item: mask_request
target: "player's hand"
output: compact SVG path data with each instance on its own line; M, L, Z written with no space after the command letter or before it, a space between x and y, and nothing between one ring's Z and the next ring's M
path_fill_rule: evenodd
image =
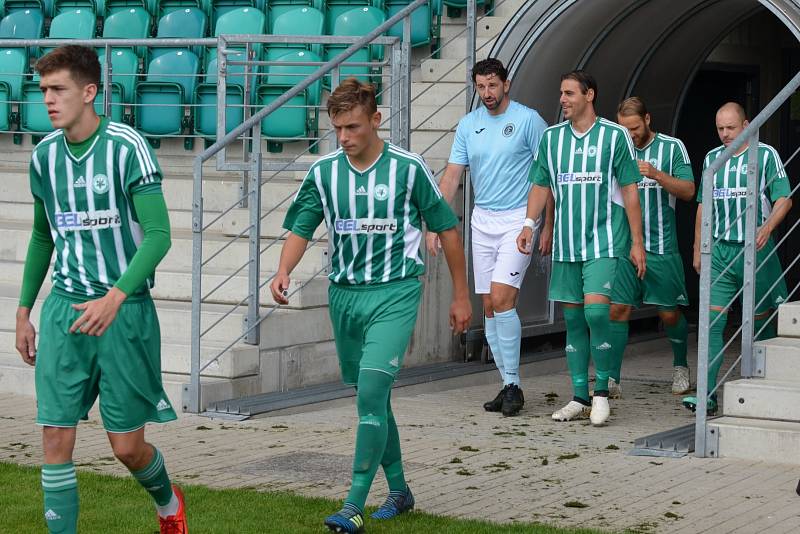
M639 171L641 175L653 179L657 178L658 171L652 164L647 161L637 160Z
M72 305L73 309L84 312L74 321L69 330L70 333L78 332L92 336L102 336L107 329L116 317L119 308L127 297L122 291L113 286L106 295L98 299Z
M450 308L450 326L454 333L459 333L466 332L470 323L472 315L472 308L468 297L462 298L454 298Z
M637 271L637 275L639 279L644 279L646 271L646 255L644 247L642 244L631 244L630 258Z
M768 242L771 235L771 229L766 224L758 228L756 236L756 249L761 250Z
M541 256L547 256L551 254L553 245L553 225L545 225L542 229L540 233L539 240L539 252Z
M533 230L529 227L525 226L522 229L516 240L517 245L519 252L526 255L530 255L532 246L533 238Z
M695 270L698 274L700 274L701 268L701 256L700 251L698 247L694 247L693 252L693 266Z
M427 232L426 237L426 247L429 254L434 257L436 256L441 248L441 243L438 234L431 232Z
M24 314L20 309L17 314L16 325L16 341L15 345L23 360L27 364L32 366L35 365L36 353L36 345L35 347L36 333L35 328L29 318L29 309L25 308Z
M290 278L288 274L282 273L278 273L272 281L270 285L270 288L273 298L276 303L285 305L288 304L288 290L290 282Z

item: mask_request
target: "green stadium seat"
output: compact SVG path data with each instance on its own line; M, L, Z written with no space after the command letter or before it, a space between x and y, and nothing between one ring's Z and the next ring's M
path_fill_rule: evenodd
M10 85L6 82L0 82L0 131L9 131L11 126L11 104L12 106L11 90Z
M102 36L103 38L112 39L143 39L151 37L151 16L144 7L127 7L113 12L105 17ZM146 58L147 48L142 46L140 47L135 47L136 55L140 58Z
M122 122L124 113L125 102L123 100L123 90L120 84L116 83L112 83L110 87L110 110L109 117L116 122ZM104 85L102 84L98 87L98 92L95 99L94 106L95 110L98 115L104 115L103 104L103 97Z
M199 61L196 55L189 51L181 50L164 54L152 60L148 68L146 80L136 85L136 95L135 126L147 135L158 136L181 134L184 123L184 106L192 104L199 71Z
M52 0L47 0L48 3L42 0L0 0L0 10L3 16L7 15L16 11L25 10L37 11L41 14L43 18L49 17L52 9Z
M20 130L36 134L43 134L51 132L53 128L43 101L43 95L39 87L38 81L30 81L23 83L20 106Z
M366 6L351 9L340 15L334 23L332 35L339 36L363 36L379 26L385 21L385 16L382 10L372 7ZM380 60L382 56L382 46L368 46L358 51L345 61L343 65L350 63L362 63ZM370 82L373 68L368 66L340 66L340 80L350 77L355 77L364 82ZM325 59L330 61L350 45L328 45L326 48ZM330 86L330 76L325 76L325 86Z
M457 18L461 16L463 9L466 9L467 5L467 0L442 0L447 7L447 16L451 18ZM484 6L486 15L493 13L494 8L494 0L476 0L476 7Z
M129 48L120 48L111 50L112 85L118 85L120 89L121 101L130 104L134 102L135 87L139 72L139 60L135 53ZM105 83L105 56L102 50L99 54L101 69L102 82Z
M196 134L207 139L215 139L217 126L217 82L218 78L217 59L213 58L206 69L207 74L204 82L197 87L195 96L194 119L194 126ZM225 133L229 132L244 121L244 97L243 78L238 79L226 79L226 90Z
M213 0L209 19L211 22L211 30L215 31L216 25L220 18L227 13L245 8L250 8L250 14L255 11L263 14L263 10L258 9L255 4L255 0ZM240 33L251 33L249 32L237 32Z
M274 33L274 24L277 18L288 11L305 6L314 8L321 12L325 11L324 0L267 0L266 10L267 16L267 26L269 33Z
M415 10L411 15L411 47L417 47L430 44L438 48L441 24L441 0L432 0L426 5ZM385 0L386 18L390 18L410 4L414 0ZM401 22L391 27L387 35L402 38L403 34L403 23Z
M384 0L325 0L325 6L324 11L326 18L325 30L327 34L333 35L335 23L339 16L355 8L364 7L372 7L382 11L384 10ZM368 32L364 31L362 35Z
M92 10L84 8L77 8L72 10L66 10L62 11L53 18L50 25L49 39L93 39L95 35L96 23L96 16Z
M9 88L10 92L11 100L20 102L21 96L22 85L25 80L28 67L28 57L24 48L0 49L0 83L6 84Z
M104 13L105 18L120 11L125 11L132 8L146 11L149 14L156 10L155 0L105 0ZM69 2L74 0L65 0ZM66 1L64 0L56 0L59 1Z
M322 12L312 7L306 6L296 6L279 15L274 22L271 35L297 35L320 36L324 35L324 16ZM274 44L268 45L266 57L268 61L278 58L291 50L297 50L308 49L320 57L322 54L322 45L304 45L300 43L295 44Z
M206 36L207 28L207 15L197 7L181 7L165 13L159 21L157 29L157 38L202 38ZM177 48L167 47L152 47L150 50L150 56L151 60L160 55L167 52L178 50ZM204 47L192 47L192 51L201 59L204 51Z
M78 10L90 11L97 16L98 12L97 5L95 0L54 0L53 14L53 18L64 12L71 12Z
M0 39L39 39L43 37L44 23L43 13L39 10L26 8L8 13L0 22Z
M154 14L159 21L161 19L166 15L174 11L188 8L193 9L197 9L203 12L207 17L208 15L205 4L200 0L158 0L155 13Z
M259 11L252 7L241 7L227 12L220 17L214 30L214 37L225 34L263 34L265 30L265 24L266 18L263 12ZM262 44L255 44L251 47L256 58L261 58L263 49ZM215 58L217 53L216 47L210 47L207 52L209 61ZM233 47L233 50L245 51L245 46Z

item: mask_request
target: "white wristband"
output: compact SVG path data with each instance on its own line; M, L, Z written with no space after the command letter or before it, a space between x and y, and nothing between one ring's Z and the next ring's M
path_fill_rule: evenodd
M523 227L527 227L533 230L536 228L536 221L530 218L526 218L523 223Z

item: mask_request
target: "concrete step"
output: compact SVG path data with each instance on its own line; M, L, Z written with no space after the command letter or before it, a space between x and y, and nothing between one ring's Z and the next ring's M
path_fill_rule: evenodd
M800 456L793 452L800 449L800 423L781 421L758 420L726 416L709 421L710 430L714 431L718 437L718 450L714 451L714 456L736 458L774 463L775 461L795 465L800 465Z
M781 337L787 337L800 338L800 301L796 301L780 304L778 316L778 335Z
M340 371L334 341L320 343L296 345L278 349L262 351L261 356L261 392L285 391L302 387L336 381L340 380Z
M482 10L479 10L479 19L476 25L476 38L493 38L500 34L510 20L510 17L500 16L482 16ZM441 29L441 37L443 43L454 38L466 36L466 17L464 14L462 19L443 17Z
M423 105L429 106L444 105L450 105L459 106L463 110L465 109L466 99L465 85L463 81L456 83L449 83L441 82L437 83L417 82L412 82L412 106Z
M466 57L467 43L467 38L465 33L464 35L450 39L441 46L440 59L462 59ZM476 37L475 42L476 53L477 59L482 59L488 56L492 48L495 38L481 37Z
M216 269L222 272L236 270L248 261L248 243L246 239L239 239L228 245L232 238L218 235L206 235L203 244L203 257L206 261L226 245L226 249L207 264L205 268ZM30 223L0 220L0 261L24 261L30 236ZM174 272L191 272L193 246L191 232L175 228L172 233L172 247L158 268ZM322 242L314 245L308 250L295 270L298 276L316 274L327 262L327 244ZM262 272L276 271L279 262L280 252L279 243L262 252L261 260Z
M762 419L795 421L800 422L800 414L796 408L800 403L800 382L793 382L758 379L744 379L729 381L724 384L724 401L723 412L726 416L758 418Z
M756 354L763 350L763 359L764 363L763 378L771 380L779 380L794 381L800 384L800 340L796 338L780 337L775 338L763 341L756 341L755 346Z
M256 394L260 392L260 376L253 375L234 379L201 377L201 411L205 410L206 406L210 403L222 400ZM168 373L162 373L163 387L176 411L187 411L188 406L184 404L184 389L189 383L189 377L185 375Z
M230 236L237 236L250 226L250 211L242 208L233 210L220 220L219 230L225 235ZM282 225L286 215L287 209L275 210L267 215L267 209L262 209L261 233L262 239L270 239L281 236L286 232ZM327 227L322 223L314 232L314 238L318 238L327 232ZM285 206L288 208L289 203Z
M14 350L13 341L11 345L3 345L0 354L0 392L33 396L35 392L34 367L30 366L23 362L20 355L15 352L4 352Z

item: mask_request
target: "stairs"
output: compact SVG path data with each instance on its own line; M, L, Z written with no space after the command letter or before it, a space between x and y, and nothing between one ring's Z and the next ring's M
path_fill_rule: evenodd
M729 457L800 465L800 457L796 453L800 448L800 358L800 302L791 302L780 306L778 324L778 337L756 343L756 378L734 380L724 383L723 416L708 422L709 456Z

